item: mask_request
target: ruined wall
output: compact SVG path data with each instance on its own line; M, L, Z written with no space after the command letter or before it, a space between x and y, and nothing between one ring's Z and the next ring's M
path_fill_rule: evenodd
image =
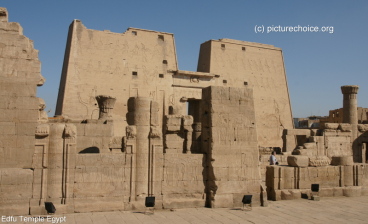
M98 95L108 95L117 98L113 118L115 122L115 134L123 136L127 123L126 118L128 97L150 97L158 101L161 107L168 107L169 98L172 94L170 90L172 82L172 75L169 70L176 71L177 67L175 47L172 34L160 32L130 28L124 33L113 33L109 31L99 31L87 29L80 20L75 20L70 26L57 104L56 114L75 119L98 119L98 108L94 97Z
M283 129L288 129L293 128L291 108L285 71L282 53L281 49L269 45L226 39L208 41L202 44L200 52L197 71L202 72L208 72L220 75L215 85L240 88L248 86L254 89L254 100L256 116L256 121L259 147L282 147L283 143L281 138Z
M260 183L257 129L279 131L280 123L273 122L276 118L271 116L257 117L256 98L246 82L239 83L239 76L217 69L220 73L178 71L173 34L131 28L122 34L89 30L79 21L75 20L70 27L57 104L56 115L63 115L49 120L44 110L44 102L36 97L36 85L42 85L44 80L40 74L40 63L31 41L23 36L19 24L7 22L6 9L0 9L1 90L0 127L2 132L0 136L1 214L45 214L44 201L53 202L59 213L122 210L143 208L145 196L155 196L157 208L203 207L206 203L212 207L227 207L240 206L243 194L253 194L255 204L259 204ZM264 127L258 125L258 119L270 119L271 126ZM252 45L253 51L264 51L264 45ZM98 96L108 98L116 103L107 102L103 105ZM284 113L279 106L275 106L270 113ZM254 54L259 58L268 57L268 49L260 55ZM276 64L280 62L280 51L273 49L277 54ZM265 97L267 103L282 104ZM277 64L275 70L283 72L283 66L279 69ZM272 147L279 146L270 140ZM201 52L200 61L205 56ZM216 58L220 56L214 51Z
M203 90L202 96L203 100L202 109L203 114L202 119L202 138L206 155L206 183L207 205L213 207L232 207L241 205L241 199L244 194L252 194L254 204L259 204L260 200L260 189L261 183L259 169L259 154L257 140L257 134L255 122L256 118L255 113L252 89L248 88L216 87L211 86Z
M32 159L35 148L35 132L39 116L39 100L36 96L37 85L42 85L44 80L40 73L40 62L38 58L38 51L34 49L32 41L23 35L23 29L18 23L12 22L8 22L8 14L6 8L0 8L0 178L1 182L0 187L0 213L4 215L8 214L15 215L21 215L28 214L29 208L29 200L32 196L32 184L33 180Z
M364 164L355 164L357 165L337 166L309 167L292 167L268 166L266 175L267 177L266 182L269 200L282 200L299 199L303 197L310 197L311 184L319 184L320 188L319 195L322 197L347 196L355 196L368 195L368 190L367 186L368 178L368 165Z
M338 108L340 109L331 110L329 111L329 115L328 120L324 123L342 123L343 121L343 108ZM357 107L358 119L358 123L361 123L368 120L367 116L368 108Z

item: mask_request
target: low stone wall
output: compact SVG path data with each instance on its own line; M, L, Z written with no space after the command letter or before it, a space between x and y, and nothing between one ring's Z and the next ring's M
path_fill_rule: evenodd
M304 197L309 197L310 195L311 184L320 184L320 189L319 194L321 197L346 196L353 196L368 195L368 188L366 187L368 182L368 164L357 164L350 166L334 166L312 167L299 167L277 166L266 166L266 181L268 200L285 200L296 199Z

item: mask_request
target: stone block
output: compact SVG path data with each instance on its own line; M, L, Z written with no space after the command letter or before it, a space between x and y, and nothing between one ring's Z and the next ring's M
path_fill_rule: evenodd
M285 129L286 133L286 135L294 135L294 136L298 135L302 135L309 136L311 135L311 131L308 129Z
M214 155L213 153L212 158L216 160L212 163L213 168L214 167L235 167L240 168L241 166L241 156L236 154L235 155L227 154L223 154L219 156L218 157L215 153ZM230 161L232 162L229 162Z
M353 157L351 156L333 156L331 160L331 165L338 166L350 166L354 164L353 159Z
M367 196L368 194L368 187L364 186L362 186L361 195L363 196Z
M189 115L186 115L182 117L182 122L183 126L191 126L193 123L193 116Z
M96 183L94 182L103 183L107 183L120 182L124 176L124 171L126 170L122 167L119 168L115 167L114 168L104 166L106 167L77 167L79 168L75 171L75 175L74 182L77 183Z
M333 196L335 197L339 197L344 196L343 189L343 187L334 187L333 190Z
M0 135L15 135L16 133L16 123L14 122L0 122ZM1 110L0 112L1 114Z
M325 129L331 129L335 130L338 129L339 125L338 123L325 123L324 126Z
M126 185L122 182L101 182L93 181L95 182L83 183L75 183L74 185L74 189L73 194L75 198L80 198L101 197L122 197L125 195L129 195L129 190L125 189L124 185Z
M17 200L30 199L32 196L32 183L28 183L30 184L26 184L6 185L0 185L0 198L4 200L6 199L11 200Z
M280 190L274 190L273 197L272 195L271 200L277 201L282 200L282 196L280 195L282 195L282 191Z
M343 174L344 183L343 183L344 185L342 186L354 186L354 168L356 167L352 166L342 166L343 171L342 176Z
M293 196L289 190L281 190L281 200L292 200L294 199Z
M16 93L18 97L19 96L36 97L36 89L34 86L28 85L29 84L13 81L15 82L9 82L2 81L2 83L0 83L0 95L3 96L13 96L14 93Z
M249 180L245 182L248 184L244 184L244 181L216 181L216 185L218 186L217 194L224 194L233 193L231 194L238 193L242 193L247 192L251 193L255 192L259 193L260 191L259 184L259 180L255 179L253 180Z
M352 125L347 123L340 123L339 126L339 130L341 130L343 132L351 132L352 130Z
M16 96L18 97L13 97L9 98L8 105L8 107L12 109L25 110L38 110L39 106L39 102L37 97L23 96Z
M368 124L358 124L358 129L360 132L364 132L368 131Z
M287 158L287 162L289 166L298 167L308 167L309 163L309 157L307 156L298 155L294 155L292 156L288 156Z
M27 184L31 184L33 180L33 170L29 169L9 168L1 168L0 171L0 175L1 185L16 185Z
M289 190L291 194L293 199L300 199L301 197L301 191L299 190Z
M311 197L311 200L318 201L320 201L320 196L314 195Z
M180 141L165 141L165 148L174 149L183 149L184 139Z
M360 186L351 186L349 187L345 187L343 190L343 195L349 197L358 197L362 195L362 187Z
M215 197L213 204L214 208L226 208L233 207L233 200L234 202L233 194L216 194Z
M165 136L165 140L168 141L183 141L183 137L181 135L177 134L166 134Z
M124 210L125 206L124 205L124 197L92 197L90 198L75 198L74 200L74 204L75 208L74 212L78 213L87 212L92 212L113 211L120 211Z
M13 109L0 109L0 122L7 122L15 120L17 120L17 110Z
M0 211L1 215L8 216L24 215L28 215L29 213L29 199L15 199L13 198L9 200L0 200ZM18 216L16 220L20 222L20 218ZM16 223L14 222L8 222L11 223Z
M322 166L326 166L330 165L331 161L327 156L314 156L309 158L309 166L313 166L315 167Z
M39 111L36 109L28 109L26 110L17 110L16 118L18 119L22 122L32 122L37 121L37 120L39 116Z
M162 192L164 195L167 194L199 194L203 193L204 185L203 180L183 180L185 181L169 179L171 180L166 180L162 181Z
M333 197L334 195L335 189L333 188L320 188L319 192L319 196L324 197Z
M230 94L229 89L227 88L212 86L205 88L202 91L202 99L207 100L213 100L211 101L218 100L229 100Z
M62 182L63 184L63 169L47 169L48 173L48 182L54 184L59 185L61 185L57 187L57 188L61 187ZM69 174L67 182L73 182L72 176L74 179L74 169L69 169Z
M168 197L165 195L163 195L163 208L166 209L189 208L188 207L194 208L197 207L204 207L205 205L205 198L202 194L201 197L197 198L188 197L188 196L184 194L180 194L181 197L177 198L172 198Z
M86 124L85 127L85 136L90 136L97 137L106 136L110 137L113 136L113 126L109 124Z
M182 116L180 115L166 115L165 125L166 124L168 126L181 126L182 118Z
M167 125L166 128L167 131L173 132L177 132L181 130L181 126L171 125Z

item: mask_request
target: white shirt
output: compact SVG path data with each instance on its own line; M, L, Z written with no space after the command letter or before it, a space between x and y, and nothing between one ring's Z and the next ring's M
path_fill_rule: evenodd
M275 156L273 155L271 155L269 161L270 161L270 165L276 165L277 160Z

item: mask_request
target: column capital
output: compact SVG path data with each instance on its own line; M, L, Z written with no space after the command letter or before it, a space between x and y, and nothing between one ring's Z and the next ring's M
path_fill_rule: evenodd
M344 85L346 86L341 86L341 90L343 94L357 94L358 92L359 86L357 85Z

